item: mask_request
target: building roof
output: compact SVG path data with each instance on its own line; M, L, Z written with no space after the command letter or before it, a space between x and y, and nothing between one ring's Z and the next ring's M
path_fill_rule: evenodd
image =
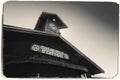
M28 34L38 35L41 36L39 35L47 36L52 38L53 37L59 40L58 41L58 42L63 43L65 43L61 46L63 46L63 48L67 49L68 48L74 51L75 54L79 54L78 55L80 58L82 62L83 60L83 63L82 63L84 67L88 68L88 71L90 71L92 75L93 74L102 73L105 71L102 69L91 60L86 56L79 50L75 47L73 45L60 35L53 34L41 31L40 31L29 29L17 27L8 25L3 25L3 29L6 30L10 31L23 33Z

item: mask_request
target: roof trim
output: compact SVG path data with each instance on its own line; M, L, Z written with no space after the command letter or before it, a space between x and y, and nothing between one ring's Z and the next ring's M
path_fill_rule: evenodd
M10 31L15 31L16 33L16 31L25 33L29 33L41 35L52 36L58 37L60 35L56 34L49 33L42 31L38 30L34 30L26 28L23 28L15 26L8 25L4 24L3 27L3 28L7 30L8 29L12 30Z
M5 55L10 58L15 58L15 60L14 61L10 61L8 63L6 63L7 66L8 64L12 64L12 63L27 63L27 62L32 62L32 63L44 63L44 64L51 64L51 65L62 66L63 67L71 68L71 69L77 69L77 70L81 70L85 72L88 72L88 69L84 67L79 65L71 64L71 63L64 62L64 63L59 61L51 60L50 59L38 58L35 57L35 58L34 57L31 57L31 58L21 58L16 56L8 56L8 55ZM18 60L18 58L20 58L20 60ZM17 59L17 60L16 59Z

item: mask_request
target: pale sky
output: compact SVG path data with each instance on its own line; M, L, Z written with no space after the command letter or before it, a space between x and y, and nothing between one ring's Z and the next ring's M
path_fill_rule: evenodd
M8 2L4 4L3 23L9 25L17 26L25 28L34 29L35 26L39 17L43 11L45 12L49 12L57 14L69 28L61 30L61 35L76 47L88 57L104 70L106 72L103 74L98 75L104 77L110 77L108 78L114 77L117 73L118 69L117 71L118 63L117 65L118 55L118 5L114 3L94 3L68 2L21 2L15 1L17 2Z

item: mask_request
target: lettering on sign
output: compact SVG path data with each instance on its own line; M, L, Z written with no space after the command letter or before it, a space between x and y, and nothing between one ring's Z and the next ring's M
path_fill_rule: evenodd
M53 49L42 45L34 44L31 46L31 50L37 52L38 52L49 55L61 58L68 59L69 59L69 55L65 53L58 50Z

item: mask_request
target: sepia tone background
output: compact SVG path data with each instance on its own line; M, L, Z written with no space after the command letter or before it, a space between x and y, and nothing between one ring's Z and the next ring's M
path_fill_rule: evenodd
M4 3L3 16L3 24L11 25L21 27L32 29L34 29L34 28L39 17L43 11L46 12L54 13L58 15L68 27L69 28L61 30L61 35L65 38L70 42L82 52L99 66L106 72L101 74L94 76L105 77L109 77L109 78L113 77L117 74L117 70L118 64L117 65L118 55L118 36L119 32L118 15L118 5L115 3L111 3L91 2L93 3L88 2L82 3L84 2L36 2L30 1L32 2L13 1Z

